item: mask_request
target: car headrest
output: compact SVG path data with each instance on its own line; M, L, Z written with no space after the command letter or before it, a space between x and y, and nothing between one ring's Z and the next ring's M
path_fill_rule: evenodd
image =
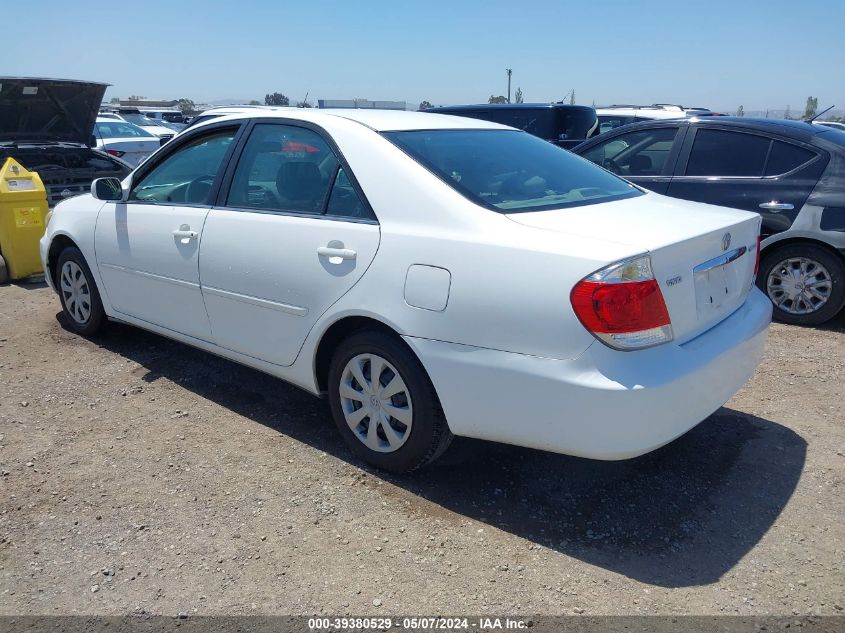
M652 169L652 162L649 156L641 154L637 154L631 158L629 165L629 170L631 174L644 174L650 172Z
M315 163L303 161L291 161L283 164L278 171L276 181L277 190L282 197L290 201L305 201L317 203L322 203L325 191L321 172Z

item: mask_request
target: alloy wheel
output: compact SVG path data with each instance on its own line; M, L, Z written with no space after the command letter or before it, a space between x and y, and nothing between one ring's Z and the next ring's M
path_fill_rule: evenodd
M350 359L343 370L339 387L340 402L346 422L356 438L373 451L387 453L396 451L405 444L411 433L413 418L412 402L409 390L396 368L384 358L375 354L359 354Z

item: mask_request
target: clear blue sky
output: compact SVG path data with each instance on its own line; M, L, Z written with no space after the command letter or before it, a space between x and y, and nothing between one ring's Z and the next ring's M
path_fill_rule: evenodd
M582 0L386 1L183 0L131 2L95 2L87 0L43 0L32 4L34 16L18 24L5 19L0 75L44 76L96 80L112 84L107 96L141 95L150 98L190 98L197 102L230 98L261 99L266 92L281 91L292 99L359 98L432 102L436 104L478 102L506 91L505 67L513 68L513 88L522 87L526 101L560 100L574 87L577 103L670 102L732 110L742 103L747 111L791 105L793 112L802 111L807 95L818 96L820 110L832 104L845 109L845 0L661 1Z

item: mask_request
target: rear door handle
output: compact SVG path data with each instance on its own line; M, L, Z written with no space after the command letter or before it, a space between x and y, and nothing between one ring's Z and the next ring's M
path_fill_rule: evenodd
M355 259L357 254L356 251L350 249L325 246L318 247L317 251L318 255L332 259L334 258L338 258L342 260L350 260Z
M765 210L776 211L794 210L794 205L789 203L780 203L775 201L772 201L759 204L759 208Z

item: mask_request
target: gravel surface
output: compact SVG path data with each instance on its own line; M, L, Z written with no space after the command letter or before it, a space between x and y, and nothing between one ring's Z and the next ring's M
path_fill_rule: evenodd
M537 614L842 614L845 594L845 317L820 330L773 325L765 361L751 382L722 409L680 439L650 455L622 462L598 462L460 438L435 466L410 478L387 477L356 462L338 438L325 402L260 373L139 330L116 325L92 342L63 329L58 300L44 285L6 285L0 293L0 614L300 614L411 614L460 613Z

